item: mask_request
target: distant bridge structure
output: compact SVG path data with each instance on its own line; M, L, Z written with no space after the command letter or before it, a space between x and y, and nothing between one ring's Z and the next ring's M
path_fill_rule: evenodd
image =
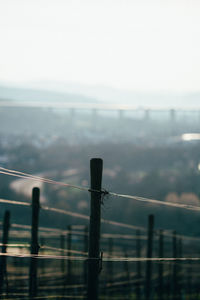
M134 117L135 115L140 114L141 118L147 121L155 118L155 113L160 114L165 113L168 117L167 116L168 121L175 122L179 114L182 114L184 119L187 119L184 115L190 114L190 119L195 115L200 122L200 107L181 107L146 107L142 106L140 107L132 105L118 104L94 103L89 103L67 102L58 102L48 101L44 100L44 102L38 101L24 101L0 100L0 108L39 108L56 109L60 110L62 109L70 111L70 115L73 119L76 116L77 112L84 111L91 111L92 115L95 119L100 112L117 112L119 119L124 119L128 117L127 113L134 113Z

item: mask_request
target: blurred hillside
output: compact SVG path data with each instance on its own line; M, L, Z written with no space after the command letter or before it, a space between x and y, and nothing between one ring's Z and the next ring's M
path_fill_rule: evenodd
M105 110L61 108L35 107L1 107L0 109L0 165L7 168L40 175L62 181L85 186L89 186L89 160L93 157L101 157L104 161L103 187L114 192L141 196L166 201L190 204L199 206L200 194L200 184L199 125L199 111L177 111L175 116L174 110L160 111L147 111L139 110L131 112L123 112L119 110ZM103 214L106 218L131 224L145 226L147 215L152 212L156 215L156 228L176 229L180 233L198 235L199 212L195 212L141 203L131 200L123 200L110 197L104 199ZM42 201L46 201L49 205L79 212L89 214L89 194L44 184L41 187ZM23 100L52 101L56 99L60 101L91 101L91 99L77 95L26 90L8 89L0 87L1 99ZM1 175L0 186L0 197L9 199L22 200L30 200L32 185L12 177ZM65 228L69 224L78 221L68 217L61 217L56 220L54 215L45 215L41 222L48 226L53 222L56 226ZM17 222L30 223L30 217L20 208L12 208L12 218ZM113 227L108 230L117 230Z
M156 107L167 108L194 108L199 107L200 94L197 92L192 93L170 92L145 92L126 90L118 89L106 86L94 85L83 85L78 83L68 82L43 81L41 82L29 82L19 85L9 85L4 83L0 83L0 99L5 99L23 101L52 101L57 102L57 101L93 103L131 105L135 106L152 108Z

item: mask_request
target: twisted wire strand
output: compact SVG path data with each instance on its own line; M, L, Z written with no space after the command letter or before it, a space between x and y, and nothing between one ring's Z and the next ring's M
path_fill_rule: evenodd
M116 192L110 192L105 190L101 190L101 191L83 187L66 183L45 178L29 174L29 173L22 172L15 170L8 169L1 167L0 168L0 173L6 175L35 180L52 184L54 184L62 186L69 187L80 190L90 192L96 192L101 194L102 195L106 196L106 195L120 198L136 200L137 201L149 203L158 205L162 205L167 206L179 208L195 211L200 211L200 207L191 205L185 204L176 203L163 201L132 195L115 193Z

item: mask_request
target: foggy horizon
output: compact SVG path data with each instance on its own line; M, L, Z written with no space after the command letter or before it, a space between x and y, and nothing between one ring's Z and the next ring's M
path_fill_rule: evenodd
M37 2L31 0L27 2L22 0L15 1L11 0L2 0L0 15L1 51L0 60L0 81L21 83L26 82L44 81L57 82L75 82L91 86L106 86L119 89L147 92L200 92L200 56L200 43L198 38L200 31L200 22L199 17L200 5L199 1L180 1L180 0L161 2L154 0L150 2L146 0L138 1L100 1L68 1L60 0L58 5L56 0Z

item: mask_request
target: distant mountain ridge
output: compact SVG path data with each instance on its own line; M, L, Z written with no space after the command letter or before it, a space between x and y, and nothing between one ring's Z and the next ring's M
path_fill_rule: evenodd
M157 92L151 91L140 91L128 90L101 85L90 85L73 82L39 81L41 82L32 82L27 84L31 87L38 88L44 88L50 91L56 91L72 93L77 93L83 95L87 97L94 98L101 103L114 104L127 105L131 105L141 107L147 107L151 108L158 107L164 108L168 107L181 108L200 108L200 92L177 92L168 91L170 92L158 91Z
M99 101L94 98L86 96L79 94L64 92L52 91L44 89L25 88L17 87L13 87L2 85L0 85L0 100L24 101L28 101L35 102L33 101L41 102L39 101L58 102L75 102L79 103L81 102L88 103L95 102L93 103L98 103Z
M105 86L95 85L88 85L71 82L60 82L43 81L39 82L35 82L25 83L24 86L11 86L0 83L0 100L26 101L59 102L81 103L102 104L131 105L136 107L157 108L176 108L180 109L189 108L200 109L200 92L187 93L169 92L149 92L125 90Z

